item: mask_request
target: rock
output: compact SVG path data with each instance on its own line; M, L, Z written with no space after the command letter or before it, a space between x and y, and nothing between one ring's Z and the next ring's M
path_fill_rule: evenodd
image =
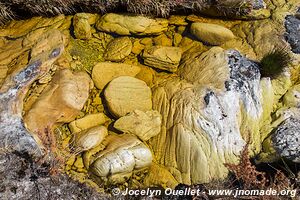
M156 46L170 46L171 48L172 44L172 40L165 35L166 34L162 34L158 36L154 38L153 37L153 41Z
M87 39L91 38L91 27L89 23L89 15L88 15L84 13L78 13L76 14L75 14L73 19L74 33L76 38L79 39Z
M35 133L44 132L45 129L51 127L57 123L66 123L70 122L75 119L75 118L83 107L89 95L89 91L92 87L92 82L87 73L81 72L74 73L68 69L58 71L54 76L50 84L42 93L29 111L25 114L24 119L26 126L31 132Z
M104 58L109 61L113 61L117 62L120 61L126 57L130 54L133 46L131 40L127 37L121 37L113 40L109 43L106 49L106 51L104 55Z
M162 116L162 121L161 132L149 140L149 141L158 164L165 166L168 170L179 183L188 184L198 184L227 177L228 171L223 163L237 163L239 154L244 147L246 138L250 143L249 150L256 153L260 152L261 148L260 121L262 113L259 66L254 62L241 55L235 50L224 51L218 48L210 50L223 54L224 60L215 66L210 65L215 68L224 68L222 70L226 76L221 77L223 83L206 85L197 83L193 84L179 77L172 77L168 79L164 79L158 84L152 88L153 94L153 109L159 111ZM212 69L207 67L205 72L196 65L192 65L204 74L215 74L210 76L212 80L217 80L221 74L208 72ZM195 62L204 58L198 55L191 60ZM197 69L190 69L197 73ZM218 85L223 85L220 89Z
M291 117L287 119L283 122L283 123L279 125L275 132L272 136L272 139L273 145L277 152L280 156L288 159L294 162L300 163L300 133L299 129L300 125L300 119L298 118Z
M97 113L95 114L89 114L85 116L84 117L71 122L70 122L68 126L69 126L70 130L72 133L76 133L95 126L104 124L108 119L104 113Z
M133 171L146 168L150 166L152 162L152 154L149 148L147 147L133 135L126 134L119 136L115 135L111 135L106 138L104 142L105 144L105 150L101 151L96 157L97 157L96 161L92 164L90 169L92 172L103 180L107 180L111 183L115 184L125 182L131 175Z
M299 35L300 27L300 18L295 17L295 16L290 15L285 18L285 26L286 30L285 35L284 33L285 38L290 45L292 49L292 53L293 52L297 54L300 54L300 33Z
M130 76L134 77L136 75L140 72L140 67L133 65L118 63L103 62L96 64L93 68L92 74L92 78L95 84L98 89L102 89L112 80L120 76Z
M179 64L181 58L181 54L182 54L181 48L177 47L170 47L158 46L154 46L149 48L144 49L143 55L142 56L146 65L160 69L165 70L172 72L178 71L177 70L177 68Z
M157 35L166 30L168 25L168 20L164 19L152 19L147 17L141 16L133 16L110 13L103 16L102 16L96 24L96 28L101 31L116 33L120 35L132 35L130 34L139 35Z
M219 88L221 89L225 87L225 81L229 79L228 57L223 49L219 47L214 47L209 50L202 53L200 52L196 54L192 55L183 55L186 57L186 61L181 64L178 69L178 75L182 78L194 84L204 86L212 86L215 88Z
M196 22L191 25L190 32L200 40L209 44L214 45L221 45L226 42L234 38L235 37L231 30L228 29L222 26L214 24L204 23Z
M181 26L185 26L189 24L186 22L186 16L176 15L172 15L167 19L169 20L169 24L172 25Z
M115 122L114 127L115 128L125 133L127 133L132 134L137 136L143 141L148 141L151 137L155 136L160 133L161 127L161 116L159 112L155 111L149 111L145 112L137 110L134 110L134 111L120 118Z
M113 115L117 117L121 117L132 111L136 110L147 111L152 109L151 90L146 84L146 83L138 79L132 77L126 76L121 76L116 78L110 82L104 92L104 95L108 105L110 111Z
M289 107L300 107L300 85L295 85L289 89L283 97L283 102L284 106Z
M179 46L179 44L180 44L182 39L182 35L178 33L175 33L173 39L173 45L175 46Z
M95 126L88 129L86 129L80 132L75 133L74 138L74 144L75 152L87 151L95 147L101 143L108 134L108 131L106 127L104 126Z

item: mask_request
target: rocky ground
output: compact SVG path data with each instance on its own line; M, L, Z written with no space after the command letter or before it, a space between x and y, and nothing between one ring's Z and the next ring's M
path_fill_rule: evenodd
M283 160L295 167L300 161L300 133L298 129L300 122L299 70L300 66L300 12L296 0L256 2L254 9L242 16L231 16L231 20L193 15L172 15L166 19L140 15L109 13L104 15L83 13L68 16L62 15L50 18L38 17L18 21L14 20L1 27L0 34L0 137L0 199L108 199L112 188L179 187L183 184L197 186L227 179L229 171L234 172L243 164L243 157L250 156L256 164L263 163L271 164ZM299 167L282 173L292 177L288 189L299 187ZM275 55L276 62L264 62L270 55ZM271 73L278 63L282 64L277 74Z

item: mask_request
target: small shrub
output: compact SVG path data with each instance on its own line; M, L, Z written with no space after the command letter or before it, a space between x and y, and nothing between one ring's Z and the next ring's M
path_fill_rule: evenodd
M280 74L283 72L284 68L288 67L288 65L291 60L290 56L288 52L285 48L280 48L282 49L275 48L275 49L266 54L262 59L260 63L260 70L262 77L266 77L275 78Z

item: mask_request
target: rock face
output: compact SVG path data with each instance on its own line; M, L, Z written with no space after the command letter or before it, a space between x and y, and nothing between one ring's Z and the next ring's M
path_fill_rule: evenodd
M32 156L36 156L38 157L42 155L41 148L43 146L38 143L25 128L22 118L22 110L24 97L27 92L29 87L37 78L50 69L51 65L56 61L64 50L63 41L64 41L63 36L59 30L53 30L42 34L36 40L31 51L31 58L28 64L22 68L16 69L5 79L4 84L0 89L0 131L1 129L0 138L0 148L8 151L25 152Z
M130 34L139 35L155 35L160 33L166 30L168 25L168 21L165 19L152 19L147 17L139 16L122 15L120 14L108 13L110 14L105 14L96 24L97 29L101 31L116 33L120 35L132 35Z
M87 39L91 38L91 27L89 23L89 16L87 14L83 13L79 13L75 15L74 16L73 21L74 31L75 37L78 39Z
M153 89L153 109L158 110L162 115L162 130L160 134L150 139L150 143L153 148L154 153L160 164L164 165L173 175L178 182L186 184L194 184L208 182L212 179L226 177L227 171L223 163L233 163L237 161L236 154L237 156L245 144L245 140L249 141L252 150L256 152L260 150L259 120L262 113L259 84L260 76L257 64L240 55L237 51L232 51L219 52L226 56L227 64L227 79L223 78L223 89L214 86L214 84L206 85L199 82L192 84L175 77L163 82ZM220 65L210 65L214 68L225 68L223 60ZM192 59L196 62L203 57L196 55ZM210 74L209 70L215 69L208 69L201 74ZM201 70L202 65L193 65ZM215 79L219 78L219 73L215 73ZM216 50L209 50L210 53L214 54ZM210 56L208 52L205 55ZM212 58L211 62L215 62Z
M147 111L152 109L151 90L146 84L146 83L138 79L132 77L126 76L121 76L111 81L105 90L104 95L108 105L110 111L114 116L119 117L125 116L126 114L135 110Z
M136 110L120 118L115 122L114 127L119 130L125 133L129 133L137 136L143 141L147 141L152 137L158 135L161 130L161 116L159 112L155 111L149 111L145 112L137 110Z
M69 127L72 133L76 133L86 129L88 129L95 126L104 124L108 119L105 115L106 114L101 113L97 113L95 114L91 114L84 116L84 117L71 122L70 124L69 122Z
M127 37L121 37L113 40L109 43L106 49L105 55L104 56L106 60L111 61L116 61L114 62L120 61L126 57L131 53L132 48L132 44L131 40Z
M66 123L70 122L75 119L75 118L83 107L89 95L89 91L93 85L91 80L88 75L84 72L80 72L74 73L69 70L61 70L56 73L52 81L49 86L45 89L41 95L33 105L31 109L25 114L24 119L27 128L32 132L37 134L44 131L46 127L47 128L52 127L56 123Z
M193 23L190 30L192 34L198 38L200 40L206 43L213 45L221 45L229 40L233 39L235 37L231 30L228 29L219 25L215 24L203 23L198 23Z
M160 69L165 70L172 72L176 71L180 61L182 52L181 48L177 47L170 47L158 46L154 46L145 49L142 56L146 65Z
M273 145L277 152L280 156L288 159L293 161L294 162L300 163L300 133L299 129L300 125L300 121L299 118L290 117L280 124L273 135L272 134L272 139Z
M133 171L139 169L146 168L150 166L152 162L152 155L150 150L140 141L136 137L132 135L123 135L119 136L111 135L106 138L104 142L106 147L104 151L102 151L96 156L97 158L95 162L91 166L91 171L97 176L102 179L107 180L112 183L119 183L123 182L131 176Z
M102 62L94 66L92 73L92 78L95 84L98 89L102 89L112 80L120 76L130 76L134 77L136 75L140 72L140 67L133 65L118 63Z

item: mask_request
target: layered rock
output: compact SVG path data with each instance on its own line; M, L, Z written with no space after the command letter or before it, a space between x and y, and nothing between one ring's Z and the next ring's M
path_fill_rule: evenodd
M142 56L146 65L156 68L173 72L177 71L177 68L181 59L182 50L178 47L174 47L156 46L145 48Z
M134 111L120 118L115 122L114 127L119 130L125 133L129 133L137 136L143 141L147 141L152 137L158 135L161 130L161 116L159 112L155 111L149 111L145 112L137 110L134 110Z
M254 152L258 152L260 148L259 121L262 115L261 94L259 83L260 76L257 64L240 55L237 51L222 51L217 48L204 53L209 57L215 57L219 59L209 61L219 65L213 65L205 71L203 70L199 76L207 73L211 80L220 78L220 73L211 73L210 70L217 69L227 76L221 77L218 84L211 84L207 85L206 79L203 79L203 84L200 80L192 84L175 77L165 81L153 89L153 109L158 110L162 115L162 130L160 134L150 139L150 143L153 148L154 153L160 164L164 165L173 175L177 181L186 184L194 184L206 182L216 178L224 178L227 174L227 170L223 164L237 162L237 157L247 141ZM190 62L196 62L204 58L196 54ZM204 65L192 65L200 71ZM195 69L185 69L190 70L198 71Z
M113 135L109 135L104 142L106 148L102 151L96 155L96 160L91 166L90 170L99 178L106 180L114 184L123 182L129 178L134 170L146 168L150 166L152 162L152 154L150 150L139 140L135 136L131 135L123 135L119 136Z
M109 13L110 14L105 14L96 24L97 29L101 31L116 33L120 35L132 35L130 34L139 35L153 35L158 34L166 30L168 25L168 21L165 19L152 19L147 17L139 16L123 15L119 14Z
M111 81L116 78L120 76L131 76L133 77L137 75L140 71L140 67L138 66L126 64L118 63L103 62L95 65L93 68L92 74L92 78L97 88L102 89Z
M151 92L150 88L146 84L145 82L135 78L127 76L121 76L111 81L105 90L104 93L105 98L110 111L113 115L117 117L121 117L132 111L136 110L147 111L152 109Z
M131 53L132 48L132 44L131 40L127 37L121 37L113 40L109 43L106 49L106 51L104 55L104 58L109 61L116 61L114 62L120 61L126 57Z

